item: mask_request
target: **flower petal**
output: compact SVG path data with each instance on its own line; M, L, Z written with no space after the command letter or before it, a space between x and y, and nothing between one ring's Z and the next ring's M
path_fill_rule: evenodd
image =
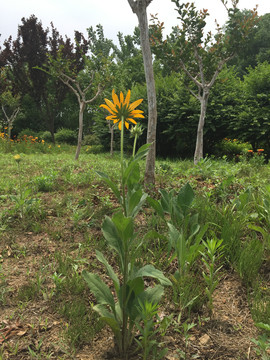
M106 103L110 108L113 112L117 112L117 110L114 104L109 100L105 98L106 99L104 99Z
M129 121L134 124L138 124L137 123L134 119L130 118L127 118L126 121Z
M114 115L114 113L110 107L104 104L101 104L100 107L104 108L108 111L113 115Z
M124 103L124 97L123 92L120 92L120 99L121 107Z
M129 115L132 116L135 118L144 118L144 115L140 114L133 114L133 112Z
M124 103L125 105L126 103L127 107L130 101L130 98L131 92L129 89L128 92L126 96L126 98Z
M106 120L117 120L117 119L116 115L110 115L106 117Z
M120 103L117 95L114 90L113 88L112 94L112 98L115 106L119 106L120 108Z
M129 124L126 120L125 122L125 125L128 130L129 128Z
M144 99L138 99L138 100L129 105L129 110L133 110L139 105L140 105L143 100Z

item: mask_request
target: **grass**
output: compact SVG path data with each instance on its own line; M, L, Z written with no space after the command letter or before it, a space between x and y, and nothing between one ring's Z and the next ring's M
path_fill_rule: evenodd
M0 356L5 359L30 359L34 358L71 359L87 350L96 336L104 337L103 346L107 345L106 337L110 336L92 308L95 300L80 275L84 268L106 278L102 267L95 257L96 248L109 256L111 266L117 271L119 265L107 248L101 232L101 225L105 215L111 216L119 207L112 193L99 178L95 171L105 171L117 180L120 168L118 155L112 157L108 154L88 154L83 151L78 161L74 161L74 147L65 147L65 151L58 149L49 153L37 153L21 154L20 171L13 157L14 153L1 153L0 160L0 303L3 310L0 320ZM232 273L239 285L255 322L263 322L270 325L269 314L270 295L269 288L270 250L268 233L270 226L269 189L270 165L248 163L247 159L237 163L221 160L207 159L195 167L191 161L171 161L157 160L156 167L156 184L150 191L152 197L159 199L159 189L179 191L188 181L196 194L190 212L198 214L199 225L209 224L204 240L215 237L224 241L223 257L219 264L222 268L219 280L220 287ZM182 344L181 336L174 329L175 318L182 317L184 323L198 325L190 330L193 337L215 328L214 320L200 320L207 317L207 300L202 272L203 266L202 258L198 257L186 275L173 288L167 289L159 314L167 314L166 332L176 341L170 348L181 346L188 358L195 354L191 341ZM146 206L138 218L137 230L141 238L149 232L140 253L140 262L152 263L169 277L175 273L177 262L168 251L166 225L150 207ZM19 194L19 176L24 191L30 189L22 205L14 200ZM13 326L13 338L8 335L5 341L1 341L1 334L8 334L5 328ZM155 335L161 344L166 333L164 329ZM244 351L239 344L237 356L242 357ZM222 294L218 286L215 292L217 300ZM223 359L229 359L229 353L223 349ZM214 315L219 305L214 298Z

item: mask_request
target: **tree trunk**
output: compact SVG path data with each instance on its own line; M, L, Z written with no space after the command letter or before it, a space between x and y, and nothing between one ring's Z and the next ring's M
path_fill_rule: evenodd
M81 148L82 143L83 127L83 118L85 106L86 106L85 101L81 101L80 103L79 120L79 126L78 139L76 152L75 156L75 160L78 160Z
M145 76L146 78L147 91L148 103L148 119L147 142L152 144L147 155L146 162L145 176L144 180L146 184L155 183L155 170L156 148L156 137L157 117L156 94L151 50L150 46L148 28L148 24L146 8L150 4L151 0L129 1L129 2L133 12L137 15L139 23L141 47L143 56Z
M201 108L199 121L197 131L196 146L194 156L194 164L197 165L197 164L203 157L203 131L204 129L205 119L207 107L209 95L209 90L207 89L208 90L203 89L203 93L201 97L200 98Z

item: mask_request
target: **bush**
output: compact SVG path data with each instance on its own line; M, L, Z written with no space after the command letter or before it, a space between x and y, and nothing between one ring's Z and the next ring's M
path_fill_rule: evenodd
M225 138L219 143L214 147L214 155L221 157L225 156L229 159L232 159L239 155L247 154L250 149L252 148L250 144L245 142L245 143L242 142L236 139L233 139L233 140Z
M87 146L86 151L85 149L86 153L99 154L104 152L104 147L101 145L95 145L91 146Z
M46 142L52 142L52 137L50 132L48 131L43 131L45 132L40 132L39 135L39 139L41 139L45 141Z
M39 134L33 130L32 130L28 128L27 128L23 130L18 134L18 136L17 137L21 139L25 137L26 134L27 137L32 136L33 138L38 137Z
M65 143L71 145L75 145L77 142L77 136L75 131L74 130L62 128L63 129L58 130L56 134L55 135L55 141L58 143Z
M100 145L100 143L99 139L96 134L89 134L85 136L82 143L84 145L90 145L88 146L96 145Z

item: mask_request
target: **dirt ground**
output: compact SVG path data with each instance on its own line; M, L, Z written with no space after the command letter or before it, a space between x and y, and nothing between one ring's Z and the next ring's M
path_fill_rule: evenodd
M44 259L50 258L59 247L55 242L51 241L47 233L35 234L30 232L23 236L12 240L16 247L7 245L8 242L2 241L0 256L2 271L6 276L7 280L6 287L10 290L7 302L2 307L0 311L0 346L2 346L2 359L30 359L29 348L34 349L37 354L37 359L71 359L92 360L119 359L114 350L115 349L112 334L109 328L105 327L99 332L91 343L79 350L74 354L68 354L67 345L62 340L61 334L67 324L52 307L49 300L41 296L34 301L19 304L15 301L18 290L23 284L29 282L30 275L35 273ZM245 289L242 285L240 280L235 273L225 272L214 295L214 310L211 319L207 318L207 309L202 309L201 313L192 321L197 324L190 332L189 342L186 351L186 359L240 360L259 359L256 355L251 339L258 336L257 329L254 325L248 306ZM180 359L179 350L185 350L185 340L183 334L169 329L162 341L168 349L165 359L169 360ZM160 317L168 316L172 310L169 304L163 306L159 313ZM16 256L19 249L25 249L25 256ZM140 359L139 355L128 357L133 360ZM47 353L49 357L39 355ZM80 241L79 235L75 241Z

